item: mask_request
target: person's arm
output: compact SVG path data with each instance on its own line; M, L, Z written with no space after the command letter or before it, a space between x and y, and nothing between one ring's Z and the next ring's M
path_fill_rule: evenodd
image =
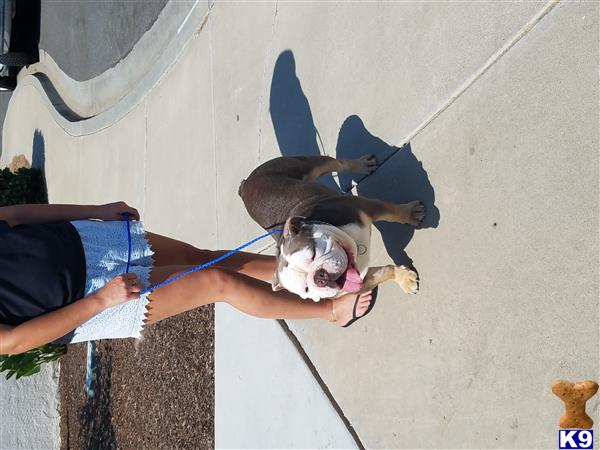
M114 278L101 289L89 296L56 310L29 320L17 326L0 325L0 354L19 354L55 340L67 334L105 309L139 297L140 287L140 282L135 274L126 274Z
M91 205L86 206L80 205L33 204L17 205L0 208L0 220L6 221L11 226L15 226L21 224L29 224L46 223L90 219L113 220L122 220L125 213L130 214L132 219L139 220L139 213L135 208L129 207L125 202L118 202L108 204L95 206Z
M19 354L55 340L65 335L104 309L99 299L93 296L89 296L62 308L35 318L16 326L0 325L0 354Z

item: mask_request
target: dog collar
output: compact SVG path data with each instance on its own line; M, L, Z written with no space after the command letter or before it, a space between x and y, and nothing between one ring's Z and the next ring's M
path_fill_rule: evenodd
M357 245L352 237L342 230L332 225L322 222L315 221L305 222L306 223L312 225L318 230L334 236L346 250L350 252L355 259L359 255ZM351 248L347 248L348 245Z

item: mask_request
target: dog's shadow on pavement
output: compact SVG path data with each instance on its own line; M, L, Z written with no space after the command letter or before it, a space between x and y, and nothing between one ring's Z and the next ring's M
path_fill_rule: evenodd
M419 200L426 206L426 216L419 228L437 228L441 216L435 204L435 193L423 165L415 156L409 143L400 148L389 145L369 132L362 121L358 116L349 116L340 127L336 149L336 157L340 159L355 159L367 153L374 154L380 166L375 173L368 177L358 174L339 174L340 186L345 191L349 191L354 183L358 183L356 189L358 195L398 204ZM380 232L388 254L396 264L403 264L413 267L412 262L404 250L412 238L416 228L410 225L387 222L377 222L376 226Z
M368 154L374 154L380 166L375 173L367 177L359 174L339 174L339 185L331 175L321 177L318 181L340 192L347 192L351 190L354 183L358 183L356 187L358 195L395 203L404 203L415 200L423 202L426 208L426 217L419 228L434 228L438 226L440 218L439 210L435 205L435 191L422 164L415 156L409 143L400 148L388 144L369 132L361 119L353 114L344 121L339 131L335 155L339 159L353 159ZM270 94L270 114L282 156L316 156L321 155L318 143L319 136L318 131L314 124L309 102L302 89L300 81L297 76L294 55L289 49L279 55L274 68ZM415 228L409 225L385 222L380 222L375 225L381 233L387 252L396 264L403 264L413 267L412 262L404 250L412 238Z

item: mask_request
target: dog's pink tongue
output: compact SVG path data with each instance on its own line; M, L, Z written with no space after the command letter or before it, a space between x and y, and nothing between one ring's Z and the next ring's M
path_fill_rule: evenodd
M362 280L357 270L352 266L347 269L345 281L343 287L342 286L343 291L350 293L356 293L361 289L362 285Z

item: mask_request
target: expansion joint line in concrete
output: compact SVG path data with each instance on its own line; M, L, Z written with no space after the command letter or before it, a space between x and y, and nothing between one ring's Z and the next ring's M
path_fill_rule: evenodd
M192 6L177 30L177 34L179 34L192 14L194 10L197 6L200 0L196 0L193 6ZM209 10L210 12L210 5L208 5Z
M365 450L365 447L361 441L356 431L344 413L342 409L336 400L309 357L303 348L300 342L283 319L276 321L279 323L282 329L296 349L322 390L355 442L357 446L360 450Z
M263 67L262 80L260 88L260 93L258 101L258 115L257 119L258 127L258 149L256 162L259 163L261 159L262 145L262 121L265 98L269 98L266 93L267 79L267 66L271 58L274 39L276 22L277 20L279 0L276 0L275 5L273 18L271 26L271 34L264 61Z
M207 13L208 19L207 19L209 46L210 81L211 85L211 110L212 124L213 146L213 151L215 180L219 180L218 167L217 141L215 111L215 93L214 72L213 49L213 28L212 24L213 20L211 13L210 15L211 10ZM217 248L219 245L219 207L218 209L219 202L218 198L219 190L219 183L216 181L214 190L215 212L215 220L216 240Z
M148 169L148 100L147 97L144 101L144 156L143 165L144 169L143 190L142 209L144 215L147 211L147 195L148 181L147 177Z
M397 148L380 162L379 168L390 159L407 144L419 134L466 92L472 86L492 67L538 24L547 15L556 7L560 0L550 0L544 6L535 16L531 19L503 46L497 51L470 77L432 114L420 123L412 132L408 134ZM377 171L376 169L372 174L366 176L360 179L356 184L359 184L367 178L374 175Z

